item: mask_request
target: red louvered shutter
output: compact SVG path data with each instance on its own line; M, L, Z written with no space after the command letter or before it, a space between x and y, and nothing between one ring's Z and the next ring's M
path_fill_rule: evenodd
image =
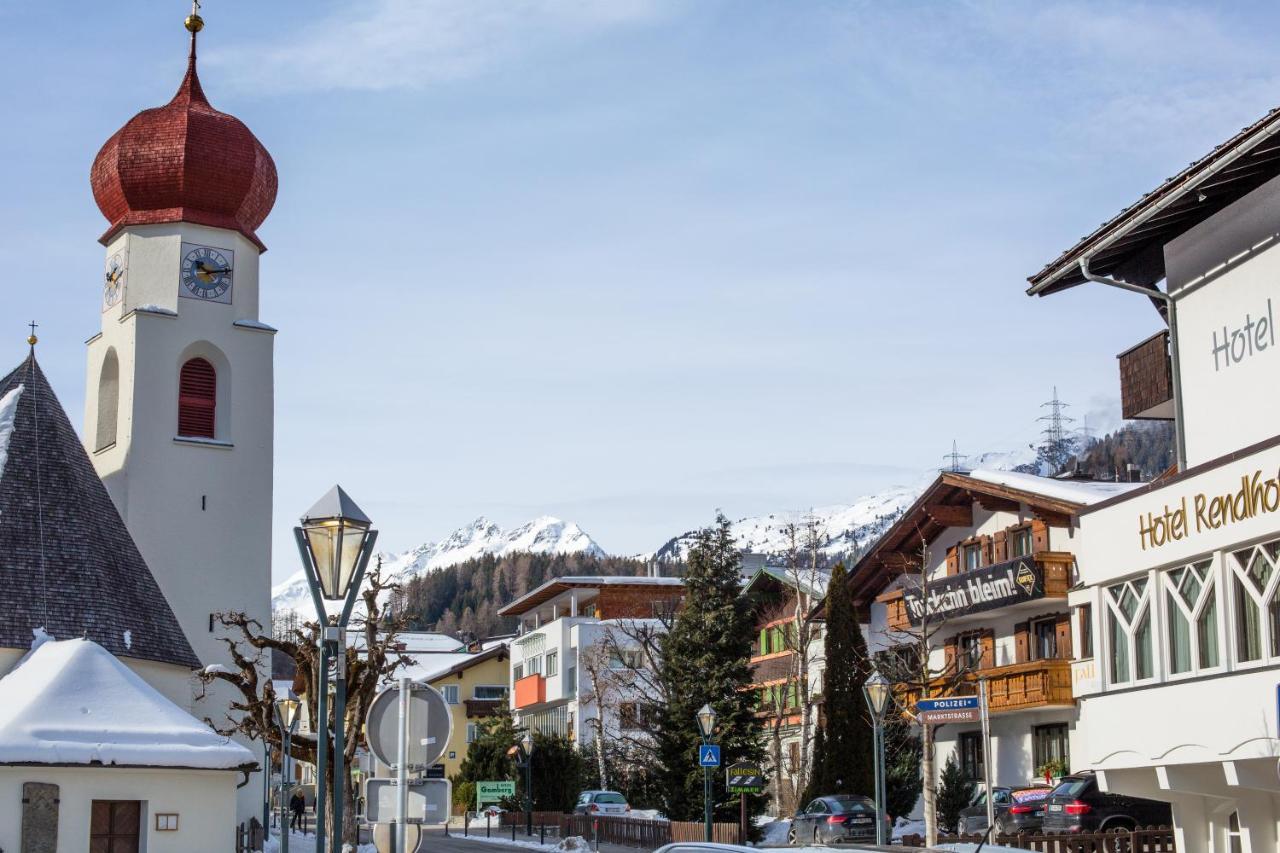
M215 438L216 372L212 365L204 358L193 358L182 366L180 374L178 425L178 435L188 437Z

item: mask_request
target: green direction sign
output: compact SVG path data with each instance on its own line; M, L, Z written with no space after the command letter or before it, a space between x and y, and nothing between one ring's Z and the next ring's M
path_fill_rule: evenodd
M517 784L513 781L476 781L476 788L477 810L482 810L485 803L496 803L506 799L514 798Z
M747 762L732 765L726 769L726 786L729 793L742 794L749 794L760 793L765 788L765 779L761 766Z

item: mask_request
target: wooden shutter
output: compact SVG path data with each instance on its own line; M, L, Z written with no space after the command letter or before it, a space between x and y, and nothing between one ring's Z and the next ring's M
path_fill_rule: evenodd
M979 669L984 670L995 667L995 650L994 646L995 636L994 630L987 629L982 632L980 639L981 656Z
M944 672L950 673L954 671L957 653L957 637L951 637L946 642L944 646Z
M192 437L215 438L216 376L216 372L211 364L203 358L195 358L186 362L181 368L179 393L178 432L180 436Z
M946 564L946 572L947 576L953 576L960 573L959 553L960 551L959 546L953 546L947 549Z
M1031 522L1032 538L1032 553L1035 554L1040 552L1049 550L1049 532L1048 525L1043 521L1039 519L1035 519Z
M1008 558L1008 531L1002 530L995 533L993 539L993 563L1000 563L1005 562Z
M1016 623L1014 627L1015 649L1015 662L1022 663L1029 661L1029 622Z
M1069 613L1062 613L1055 616L1055 628L1058 657L1064 659L1072 659L1072 639L1071 618Z
M991 536L983 536L980 541L983 555L983 564L988 566L994 564L993 540Z

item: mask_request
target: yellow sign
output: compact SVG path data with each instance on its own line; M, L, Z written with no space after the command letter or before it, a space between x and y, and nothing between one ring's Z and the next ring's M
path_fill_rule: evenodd
M1140 542L1143 550L1160 547L1172 541L1179 541L1194 533L1217 529L1229 524L1280 510L1280 474L1265 480L1261 469L1251 475L1242 475L1240 489L1220 495L1195 494L1189 497L1184 496L1174 505L1165 504L1162 514L1148 512L1139 516L1138 523Z

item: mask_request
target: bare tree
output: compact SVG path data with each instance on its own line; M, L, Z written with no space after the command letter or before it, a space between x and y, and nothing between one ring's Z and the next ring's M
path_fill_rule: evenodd
M302 695L310 721L318 719L317 692L328 687L317 684L319 672L318 640L321 626L315 620L303 623L286 636L271 636L258 621L238 612L224 612L215 615L225 634L218 638L225 644L235 668L220 666L208 667L197 675L205 692L215 681L231 685L238 694L222 722L205 721L224 736L238 734L268 743L277 751L283 745L274 719L275 690L270 677L272 652L284 655L295 661L294 691ZM351 631L360 633L362 641L348 646L345 650L347 693L344 756L347 768L353 765L362 723L374 698L398 667L411 661L395 652L398 622L385 618L379 601L398 588L383 578L380 565L366 577L358 617L353 619ZM340 834L344 842L356 843L355 801L356 792L349 775L343 787L344 819ZM316 764L318 739L314 733L294 735L289 755L299 761ZM328 779L320 781L332 787L332 763L328 764ZM330 733L329 754L334 756L334 743ZM333 732L332 717L325 728Z
M930 549L928 541L920 534L920 549L910 556L902 555L903 590L916 596L922 604L918 618L906 627L886 628L883 635L890 652L877 654L876 663L883 675L900 689L897 699L902 713L922 727L922 795L924 806L927 846L937 845L937 802L933 726L920 720L913 703L901 701L904 696L922 698L951 695L964 681L975 666L963 655L944 656L941 665L935 665L932 652L944 646L937 640L949 626L945 614L935 613L931 605Z

